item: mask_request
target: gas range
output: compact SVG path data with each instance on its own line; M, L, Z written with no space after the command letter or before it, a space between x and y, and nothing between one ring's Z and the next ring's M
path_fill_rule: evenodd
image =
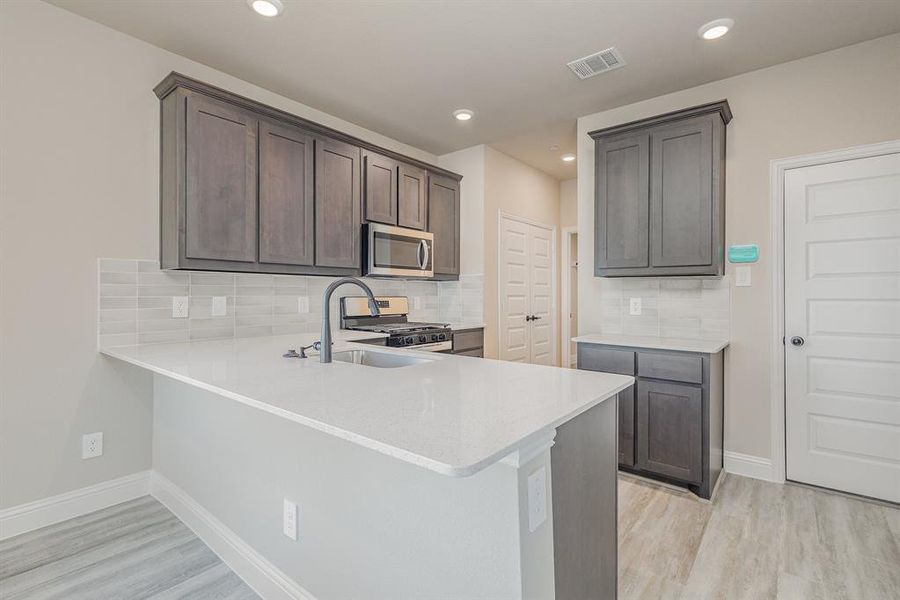
M440 352L448 352L452 350L452 332L447 323L408 322L408 297L375 297L381 314L371 317L366 297L341 297L341 328L376 333L387 334L386 346Z

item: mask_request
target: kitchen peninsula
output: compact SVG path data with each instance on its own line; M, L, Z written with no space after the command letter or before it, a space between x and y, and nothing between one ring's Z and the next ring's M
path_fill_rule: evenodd
M633 384L633 377L431 353L377 349L351 341L370 334L336 331L335 355L352 348L421 359L420 363L394 368L281 357L289 349L308 341L299 335L104 348L103 353L154 372L154 494L181 516L185 505L196 504L274 566L285 582L285 592L272 597L298 597L292 585L317 598L553 598L614 597L616 581L616 394ZM296 542L282 534L281 508L285 499L300 507Z

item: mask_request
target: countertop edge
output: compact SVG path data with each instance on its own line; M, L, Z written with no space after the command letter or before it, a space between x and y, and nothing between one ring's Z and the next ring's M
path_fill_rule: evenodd
M596 334L586 334L571 338L571 341L578 343L615 346L678 351L713 354L720 352L730 346L730 340L682 340L667 338L661 338L657 340L645 338L630 339L613 337L609 338L602 337Z
M520 449L529 440L539 433L549 431L576 417L634 384L634 379L607 392L605 396L599 397L555 420L549 424L525 435L522 439L472 464L452 465L434 460L372 439L347 430L334 427L316 420L307 418L254 399L148 363L133 357L118 354L115 347L99 349L99 353L194 387L201 389L300 424L402 461L449 477L468 477L485 469Z

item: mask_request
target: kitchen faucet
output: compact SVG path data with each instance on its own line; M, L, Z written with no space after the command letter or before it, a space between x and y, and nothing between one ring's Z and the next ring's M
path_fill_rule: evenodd
M372 290L362 281L356 278L350 277L344 277L334 281L325 289L323 297L320 358L320 363L328 363L332 362L332 349L330 315L330 305L331 297L336 288L344 284L354 284L361 288L367 295L370 312L371 316L377 316L380 312Z

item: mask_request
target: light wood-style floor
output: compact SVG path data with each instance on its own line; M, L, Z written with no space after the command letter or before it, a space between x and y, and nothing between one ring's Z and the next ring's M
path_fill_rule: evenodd
M789 484L778 485L731 475L724 480L713 503L705 503L688 494L626 476L619 478L619 600L895 600L900 599L900 509ZM167 509L149 496L0 542L0 597L4 600L82 599L227 600L258 598L225 564Z
M900 600L900 509L791 484L781 485L730 475L722 482L712 505L687 494L625 476L620 477L619 498L619 600L704 600L708 599L749 600Z
M153 498L148 496L0 542L0 599L5 600L41 600L50 599L83 600L134 600L143 599L242 600L259 598L216 555L167 509Z

